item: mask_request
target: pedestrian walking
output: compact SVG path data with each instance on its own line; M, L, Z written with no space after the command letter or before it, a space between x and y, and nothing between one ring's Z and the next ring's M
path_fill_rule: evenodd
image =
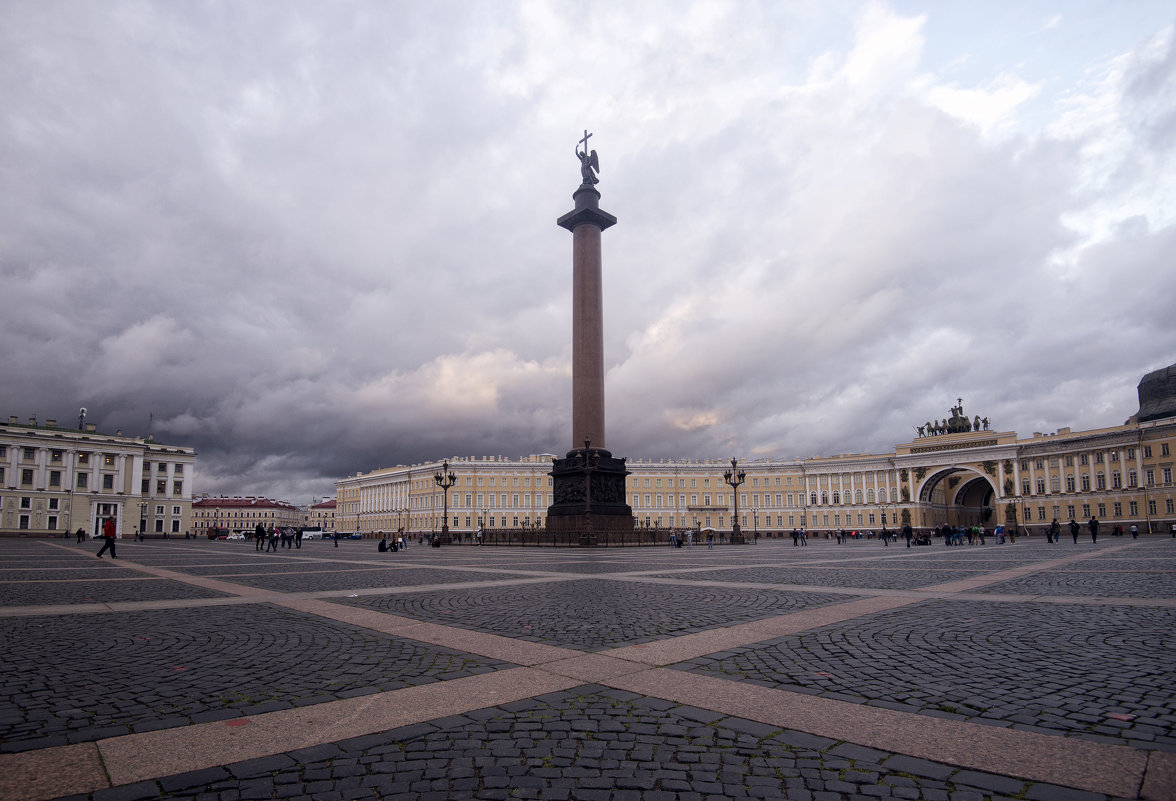
M1130 526L1131 535L1134 541L1138 539L1138 527L1135 523Z
M338 530L333 535L334 547L338 549L339 534Z
M794 547L799 547L799 532L797 529L793 529L791 533L792 538L794 542Z
M807 546L807 533L806 529L802 527L800 531L800 536L801 546Z
M276 552L277 548L277 533L272 525L266 530L266 552Z
M296 531L294 537L294 543L296 548L300 549L302 544L304 529L300 526Z
M76 532L76 544L83 544L86 534L85 530L83 528L79 527Z
M1060 542L1060 525L1057 519L1054 517L1049 529L1050 542L1056 544Z
M714 532L710 530L707 534L707 545L708 549L713 549L714 541Z
M1070 532L1071 532L1074 544L1077 544L1080 528L1076 521L1072 518L1069 523Z
M265 547L266 531L262 524L260 522L256 525L254 533L255 551L261 551Z
M1093 543L1097 542L1097 538L1100 525L1096 517L1092 516L1088 524L1089 529Z
M906 547L910 549L913 535L913 531L911 526L908 524L903 526L903 536L906 541Z
M111 558L117 558L115 545L116 535L116 530L114 518L112 517L107 519L103 525L102 534L105 541L102 547L97 554L98 559L102 557L103 553L109 549Z

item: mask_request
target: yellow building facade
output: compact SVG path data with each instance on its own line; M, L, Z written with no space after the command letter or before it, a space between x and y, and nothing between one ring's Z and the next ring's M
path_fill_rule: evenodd
M732 530L737 493L739 520L745 534L778 535L798 527L817 532L883 530L909 523L918 530L946 525L1017 526L1038 534L1056 518L1064 527L1071 519L1084 523L1096 516L1107 534L1136 525L1141 532L1171 532L1176 524L1176 486L1173 481L1176 415L1140 422L1138 414L1120 426L1019 437L1015 432L988 431L986 420L970 421L962 415L962 403L942 425L926 425L922 435L883 454L854 454L820 458L739 460L745 481L735 491L723 480L729 460L629 460L627 490L637 527ZM537 454L513 461L500 457L452 457L447 461L458 482L448 491L449 529L457 539L466 540L480 527L506 529L542 528L551 499L551 454ZM433 477L443 469L441 460L362 473L337 482L339 531L433 533L441 530L446 503Z
M129 536L141 529L150 536L181 534L192 527L192 497L196 455L192 448L169 446L148 438L99 433L92 423L76 429L59 426L55 420L20 422L14 417L0 423L0 535L60 536L81 528L91 535L101 529L102 522L113 516L119 537Z

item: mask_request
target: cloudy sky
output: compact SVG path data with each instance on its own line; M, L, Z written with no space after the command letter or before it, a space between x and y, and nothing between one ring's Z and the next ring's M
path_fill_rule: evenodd
M1020 434L1120 424L1137 409L1136 385L1145 372L1176 362L1176 17L1169 2L860 2L849 0L742 2L79 2L6 0L0 4L0 414L74 421L83 404L100 430L144 434L199 449L197 492L258 493L300 502L333 493L333 479L355 472L455 455L563 453L570 442L570 234L555 226L580 178L574 146L587 128L600 158L602 206L621 221L604 235L608 447L628 458L805 456L887 451L956 403Z

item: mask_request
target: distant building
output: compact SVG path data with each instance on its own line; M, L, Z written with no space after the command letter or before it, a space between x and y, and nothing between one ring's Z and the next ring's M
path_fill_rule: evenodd
M313 503L308 507L307 524L309 528L317 528L325 533L332 534L336 531L336 514L337 504L336 499L331 499L318 503Z
M292 504L262 497L246 496L227 497L202 495L192 503L194 532L201 536L209 535L211 529L223 529L229 532L253 532L258 524L264 527L298 527L303 525L303 516L300 510Z
M191 448L165 445L152 439L100 433L92 423L76 429L60 426L52 418L40 423L34 417L25 424L12 417L0 423L0 535L59 535L81 528L92 535L109 516L115 518L118 536L129 536L140 527L149 535L180 534L191 529L191 492L195 470L195 451Z
M805 458L763 458L738 462L746 481L737 489L739 517L744 533L785 532L797 527L820 531L894 528L909 520L915 529L944 525L1027 526L1037 534L1055 518L1064 525L1072 519L1082 523L1097 515L1106 533L1135 524L1143 531L1167 532L1176 521L1173 451L1176 443L1176 366L1149 374L1140 385L1140 411L1121 425L1084 431L1061 428L1055 433L1019 437L1015 432L991 430L987 418L965 416L962 399L943 420L916 425L920 435L887 453ZM502 457L451 457L448 464L458 481L448 492L449 530L462 541L479 528L541 528L552 500L551 455L542 454L511 461ZM629 460L626 490L637 526L732 529L735 497L722 475L730 468L729 460ZM422 464L384 468L337 481L339 531L367 534L404 527L411 532L440 531L444 504L433 476L441 470L441 459Z

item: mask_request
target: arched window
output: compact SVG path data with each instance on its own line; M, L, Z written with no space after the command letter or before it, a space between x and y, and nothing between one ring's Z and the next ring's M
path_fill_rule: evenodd
M863 494L860 489L855 491L855 503L859 505L863 503Z
M821 505L828 505L828 493L822 490L821 497Z
M840 505L840 495L839 491L833 491L832 495L833 499L833 505Z
M867 496L867 503L872 504L875 502L875 494L873 489L869 489L866 494Z
M817 505L817 495L814 491L810 495L810 505Z

